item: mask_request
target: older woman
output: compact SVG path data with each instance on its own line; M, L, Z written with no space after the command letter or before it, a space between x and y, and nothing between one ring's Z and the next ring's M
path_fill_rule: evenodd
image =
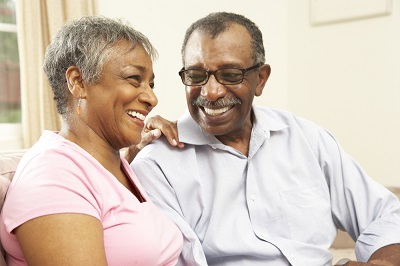
M182 235L175 225L160 213L149 199L126 160L120 158L119 149L140 143L145 118L158 101L153 91L154 77L152 62L157 52L145 36L124 23L102 17L84 17L61 28L47 50L44 63L44 68L54 93L58 112L63 116L63 125L60 132L45 131L38 142L23 157L8 192L1 216L0 234L10 265L175 265L182 247Z

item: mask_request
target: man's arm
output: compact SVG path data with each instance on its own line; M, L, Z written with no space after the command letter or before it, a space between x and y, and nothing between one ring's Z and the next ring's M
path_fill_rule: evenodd
M373 265L382 265L395 266L400 265L400 243L398 244L394 244L383 247L379 249L375 252L373 253L367 263L371 263Z
M394 260L399 256L398 251L393 249L400 241L400 208L399 199L383 186L372 179L366 173L355 160L344 151L334 137L327 130L322 129L316 134L315 154L318 159L327 181L330 192L332 216L337 227L347 232L356 241L355 252L358 262L347 262L340 265L381 265L376 263L378 259L388 259L386 255L395 255ZM400 265L400 260L398 258L397 265ZM393 265L391 264L380 264L383 265Z
M393 244L381 248L379 249L371 255L370 259L366 263L362 262L359 262L351 261L347 259L343 259L338 262L335 266L343 265L344 266L374 266L372 265L378 266L376 265L385 266L395 266L400 265L400 244Z

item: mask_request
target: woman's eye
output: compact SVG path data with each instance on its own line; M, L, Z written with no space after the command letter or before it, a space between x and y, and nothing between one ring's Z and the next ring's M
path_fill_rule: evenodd
M132 85L136 87L139 87L141 82L141 77L138 75L134 75L127 77L127 78Z
M132 75L134 76L129 76L128 79L132 79L137 81L140 82L140 76L136 75Z

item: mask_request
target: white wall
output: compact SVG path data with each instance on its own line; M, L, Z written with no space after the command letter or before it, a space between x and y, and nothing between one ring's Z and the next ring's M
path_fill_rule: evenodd
M205 0L196 2L180 0L158 1L98 0L98 13L110 17L128 19L136 29L147 35L161 55L155 65L156 81L156 93L159 98L159 104L153 112L172 120L177 119L186 109L183 86L177 73L181 66L180 48L186 28L197 19L213 11L230 11L240 13L248 17L258 24L263 33L267 56L267 62L272 66L272 74L263 95L255 100L257 104L287 109L316 122L330 131L336 136L346 151L352 155L374 179L385 185L400 185L400 118L396 117L400 114L400 0L393 0L391 15L319 26L311 26L310 21L310 1L325 2L331 0L251 0L247 1L233 0L221 0L217 1ZM334 2L348 3L361 2L358 0L338 0Z
M289 62L288 105L290 109L299 115L309 118L331 131L338 139L347 152L351 154L363 167L369 175L385 185L400 185L400 38L400 0L394 0L391 15L370 18L320 26L311 26L309 21L310 13L310 4L308 0L289 1L289 35L288 54ZM350 8L352 3L358 1L346 0Z

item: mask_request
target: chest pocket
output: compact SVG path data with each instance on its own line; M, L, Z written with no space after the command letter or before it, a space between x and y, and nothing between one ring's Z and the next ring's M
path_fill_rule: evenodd
M284 208L288 221L290 234L293 240L312 244L321 245L330 241L326 238L334 238L336 233L336 229L332 219L329 195L326 191L317 186L287 191L281 192Z

